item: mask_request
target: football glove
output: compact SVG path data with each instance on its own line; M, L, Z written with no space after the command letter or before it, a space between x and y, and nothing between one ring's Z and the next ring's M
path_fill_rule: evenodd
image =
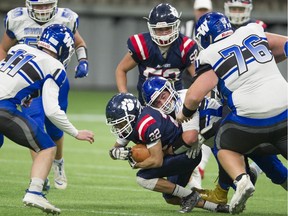
M187 157L190 159L190 158L195 159L199 154L201 150L202 143L198 142L199 143L194 143L190 149L186 152Z
M127 160L128 158L128 162L132 169L136 169L135 166L137 163L131 156L128 156Z
M75 69L75 78L80 78L87 77L88 75L88 61L86 60L81 60L78 65Z
M132 153L129 152L131 152L131 148L123 147L116 147L112 148L109 152L110 157L115 160L128 160L128 156Z

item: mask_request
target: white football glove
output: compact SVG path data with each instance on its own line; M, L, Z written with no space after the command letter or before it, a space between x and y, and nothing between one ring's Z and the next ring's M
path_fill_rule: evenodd
M199 143L194 143L190 149L186 152L187 157L190 159L190 158L195 159L199 154L201 150L202 143L198 142Z
M128 155L130 155L131 148L123 147L116 147L112 148L109 152L110 157L115 160L128 160Z

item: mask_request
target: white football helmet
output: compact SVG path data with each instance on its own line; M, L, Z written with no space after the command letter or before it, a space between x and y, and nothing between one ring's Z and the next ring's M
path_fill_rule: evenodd
M55 15L57 8L57 6L58 0L26 0L26 5L30 18L31 18L38 22L44 23L50 21ZM40 9L36 9L35 6L41 6L44 7Z
M228 0L228 1L224 3L224 8L225 14L228 18L231 23L235 25L241 25L248 21L249 21L251 14L252 8L253 10L252 0ZM240 8L244 11L242 12L234 12L233 8Z

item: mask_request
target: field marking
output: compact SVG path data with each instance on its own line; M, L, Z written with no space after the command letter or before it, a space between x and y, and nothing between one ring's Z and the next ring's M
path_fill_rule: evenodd
M94 213L98 215L117 215L134 216L143 216L140 214L129 213L121 212L103 211L88 210L84 210L69 208L71 209L60 208L62 214L68 212L90 213ZM27 207L19 205L4 205L0 204L0 208L4 207L5 208L19 208L24 209L24 208L28 210L33 208L29 207ZM41 210L39 210L39 213L41 213ZM32 209L34 210L36 210L36 208ZM27 212L22 212L25 213Z
M88 210L70 209L65 209L61 208L62 213L64 209L65 213L66 211L71 212L75 212L90 213L94 213L98 215L120 215L135 216L142 216L139 214L133 214L121 212L100 211Z

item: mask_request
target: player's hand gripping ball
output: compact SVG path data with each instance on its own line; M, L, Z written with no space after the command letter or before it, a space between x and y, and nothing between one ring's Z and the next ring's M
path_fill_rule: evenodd
M149 156L150 158L150 154L149 150L148 150L146 145L142 144L138 144L134 145L131 149L131 157L137 162L141 162L148 158Z

